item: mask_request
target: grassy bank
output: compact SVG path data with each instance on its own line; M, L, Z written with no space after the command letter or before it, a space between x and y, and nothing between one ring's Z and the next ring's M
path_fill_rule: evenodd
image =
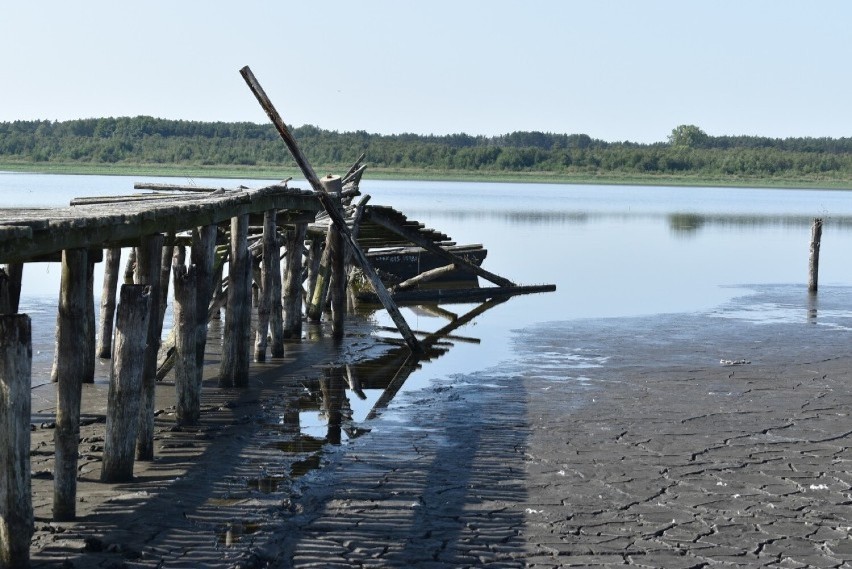
M740 176L714 177L685 174L681 175L655 174L642 175L613 172L596 174L577 173L478 171L442 170L418 168L368 168L367 177L372 179L399 180L539 183L618 185L691 186L829 189L852 189L852 180L833 179L816 177L744 177ZM6 162L0 161L0 171L77 175L107 175L255 179L303 179L303 175L296 167L286 168L274 168L259 166L192 166L173 164L135 164L127 163L105 164ZM344 165L316 166L315 171L320 175L328 173L343 173L348 167Z

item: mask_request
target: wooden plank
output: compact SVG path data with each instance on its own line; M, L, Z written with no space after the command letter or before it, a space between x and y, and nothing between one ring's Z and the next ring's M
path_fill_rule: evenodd
M556 286L552 284L541 285L498 287L489 287L462 289L422 289L396 292L392 295L395 301L400 304L435 303L459 303L476 302L499 297L548 292L556 291ZM362 302L378 304L376 297L367 291L356 294L357 299Z
M103 248L138 240L147 234L188 231L194 227L227 222L234 216L271 209L290 209L302 211L318 211L321 207L314 192L274 185L250 191L227 192L211 197L207 196L175 203L169 200L161 200L153 204L141 203L110 204L36 210L16 211L14 220L5 216L6 210L0 210L0 263L19 262L71 248Z

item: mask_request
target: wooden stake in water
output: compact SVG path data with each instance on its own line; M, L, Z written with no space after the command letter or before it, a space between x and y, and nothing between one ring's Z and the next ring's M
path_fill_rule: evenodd
M808 288L809 292L816 292L818 288L819 259L823 221L820 217L813 220L811 236L809 263L809 275Z

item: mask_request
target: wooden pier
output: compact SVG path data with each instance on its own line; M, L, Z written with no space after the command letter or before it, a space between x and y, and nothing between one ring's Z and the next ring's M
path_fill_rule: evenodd
M454 294L491 305L512 294L553 290L554 286L523 287L488 271L452 247L457 244L440 231L429 229L387 206L368 206L369 195L353 205L364 169L363 156L342 176L316 177L286 129L247 68L242 72L304 171L312 190L293 189L285 182L255 189L136 184L136 193L106 197L82 197L63 208L0 209L0 403L0 465L0 568L27 566L33 527L30 455L31 324L29 316L18 314L23 279L29 264L49 261L62 263L53 376L56 387L52 519L57 522L76 519L82 385L94 379L96 358L111 359L101 483L127 482L133 479L134 461L154 461L154 394L157 381L172 372L175 380L176 426L196 425L200 420L202 374L209 321L224 308L225 319L218 375L219 388L247 387L252 363L283 356L285 341L301 341L304 316L317 321L330 311L334 338L342 337L348 301L358 297L349 285L356 270L368 285L369 300L386 308L403 339L393 380L378 406L385 405L419 360L436 356L436 342L480 312L475 311L422 340L408 326L393 300L401 283L381 280L364 251L377 248L416 247L438 257L446 266L428 269L402 285L405 291L434 278L432 271L462 270L473 275L473 284ZM95 322L94 265L104 261L99 323ZM172 298L175 327L162 347L164 311ZM419 302L442 302L443 294L420 290ZM121 250L131 252L119 287ZM496 287L479 289L477 276L494 283Z

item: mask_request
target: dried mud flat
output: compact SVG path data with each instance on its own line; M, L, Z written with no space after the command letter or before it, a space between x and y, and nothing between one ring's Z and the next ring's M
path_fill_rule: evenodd
M132 485L98 484L98 422L83 428L79 521L73 524L49 523L50 480L34 479L38 531L33 546L34 566L115 567L584 567L630 565L645 567L852 567L852 331L815 322L761 324L706 315L675 315L634 319L547 324L517 332L514 354L497 368L454 378L403 396L392 410L370 423L370 434L321 453L322 468L294 478L295 462L316 455L279 452L291 435L271 428L304 373L324 358L340 357L330 349L318 358L315 345L292 356L285 375L272 366L256 374L255 388L245 392L209 390L201 429L172 432L167 412L159 417L158 460L141 466ZM45 467L39 464L49 428L34 431L34 473ZM346 358L370 349L364 338L348 338L342 350Z

